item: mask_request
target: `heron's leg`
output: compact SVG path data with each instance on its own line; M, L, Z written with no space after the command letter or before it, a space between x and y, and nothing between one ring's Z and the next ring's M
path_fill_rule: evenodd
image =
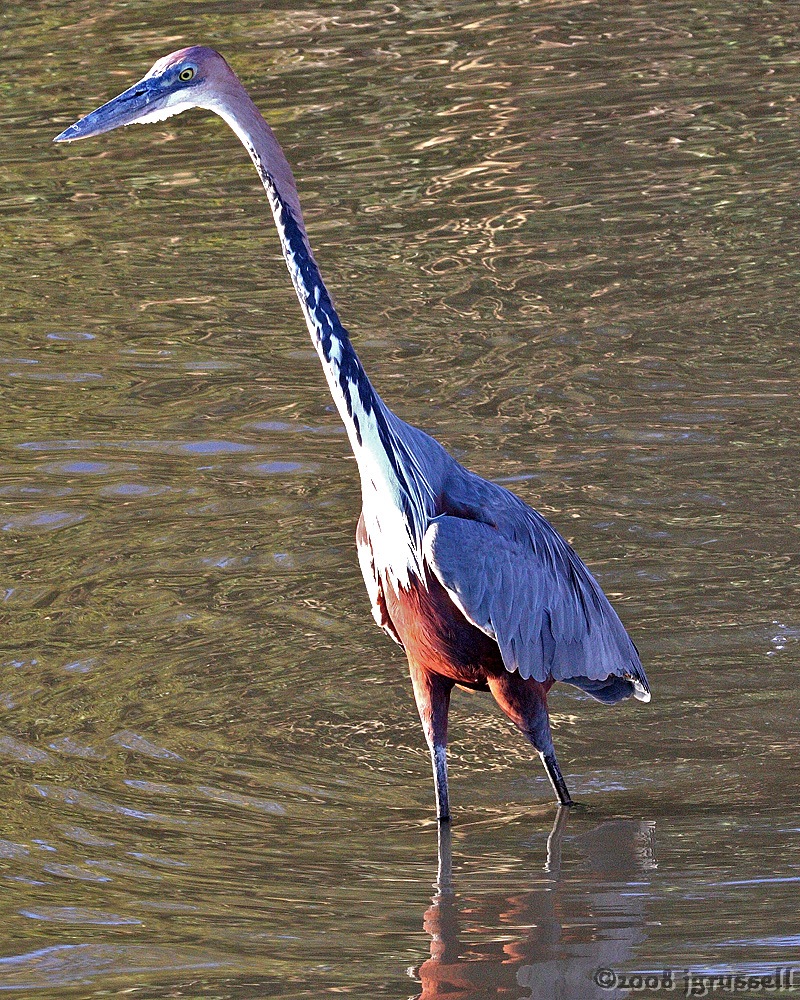
M410 673L417 707L431 755L437 805L437 818L441 821L446 821L450 818L446 754L448 709L453 682L447 678L429 672L409 660Z
M505 672L488 678L489 687L498 704L506 714L531 742L539 754L560 804L568 806L573 804L556 758L551 732L546 698L548 686L531 679L521 679L518 674Z
M559 804L563 806L571 806L574 804L570 795L553 750L549 754L539 751L540 756L557 797Z

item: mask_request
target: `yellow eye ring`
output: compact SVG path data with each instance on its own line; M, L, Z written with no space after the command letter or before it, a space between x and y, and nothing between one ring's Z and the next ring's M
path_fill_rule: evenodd
M180 71L179 75L179 79L183 82L187 82L193 78L195 74L195 69L191 67L187 67Z

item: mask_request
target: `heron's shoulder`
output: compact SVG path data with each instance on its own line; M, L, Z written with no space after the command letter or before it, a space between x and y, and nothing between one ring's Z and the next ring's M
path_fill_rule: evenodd
M511 540L523 541L528 537L543 530L555 533L540 514L517 495L501 485L484 478L457 464L445 480L442 496L443 512L466 519L488 524Z

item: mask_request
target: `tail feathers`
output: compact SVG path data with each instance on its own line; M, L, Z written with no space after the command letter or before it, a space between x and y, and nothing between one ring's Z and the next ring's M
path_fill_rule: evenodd
M651 697L650 692L638 679L611 675L603 679L592 679L584 677L578 677L564 678L564 682L579 688L592 697L604 704L614 704L632 696L643 702L649 702Z

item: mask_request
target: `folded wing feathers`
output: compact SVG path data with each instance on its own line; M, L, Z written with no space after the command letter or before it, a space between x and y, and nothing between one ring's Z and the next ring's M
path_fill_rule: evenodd
M543 681L549 676L563 680L582 677L600 681L612 675L631 680L636 696L644 700L650 693L636 650L599 586L571 548L537 513L522 505L512 530L465 518L443 515L433 520L423 539L423 557L464 615L483 632L497 640L506 669Z

